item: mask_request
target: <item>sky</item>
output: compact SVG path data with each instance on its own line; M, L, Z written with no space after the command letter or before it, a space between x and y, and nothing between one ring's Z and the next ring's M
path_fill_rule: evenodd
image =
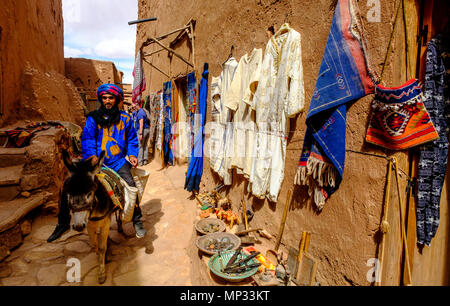
M63 0L64 36L64 57L77 57L100 60L112 61L120 71L124 72L123 83L133 83L132 73L134 65L135 44L136 36L136 25L128 25L128 21L136 20L138 15L138 9L137 0Z

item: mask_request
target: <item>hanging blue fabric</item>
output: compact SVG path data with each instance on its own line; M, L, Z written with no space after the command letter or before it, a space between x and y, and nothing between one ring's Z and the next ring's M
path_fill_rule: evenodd
M204 63L204 69L200 83L198 103L198 113L197 117L198 125L198 129L195 135L194 145L192 149L192 153L187 174L184 188L189 191L199 191L199 187L203 171L203 155L204 133L204 127L206 119L207 102L208 86L208 63Z
M163 88L164 122L164 140L163 144L164 154L164 164L166 165L168 164L173 165L172 141L172 84L169 80L168 82L163 83Z
M314 193L314 202L319 210L323 208L326 199L337 190L342 179L345 160L345 143L347 107L354 101L366 95L374 92L374 85L371 72L366 57L366 48L362 29L360 25L360 17L354 0L339 0L336 7L315 87L306 119L307 128L302 153L299 162L295 182L300 185L308 185L310 194Z
M197 82L195 72L192 72L187 75L187 85L188 107L188 112L187 117L189 128L189 133L188 146L189 150L192 150L196 133L194 129L194 120L195 116L198 111L197 98ZM188 162L190 162L190 157L189 155Z

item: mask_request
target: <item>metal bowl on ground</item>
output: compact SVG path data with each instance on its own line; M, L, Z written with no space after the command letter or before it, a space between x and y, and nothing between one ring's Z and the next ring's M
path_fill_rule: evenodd
M241 273L232 273L222 272L222 267L225 267L230 259L234 255L235 251L227 251L225 252L221 252L220 257L218 253L211 257L208 262L208 267L214 274L231 282L239 282L245 279L254 275L258 270L258 266ZM241 260L245 258L250 255L246 255L241 252L238 256L236 260L237 261ZM258 264L257 260L253 258L246 263L249 264Z
M204 218L206 219L202 219L198 220L195 224L195 227L198 232L202 234L208 234L216 232L224 232L226 228L225 224L222 220L214 218Z
M217 254L219 250L222 252L236 250L241 244L241 239L237 236L231 233L225 232L215 232L217 233L212 233L204 235L197 238L195 243L197 247L202 251L210 255Z

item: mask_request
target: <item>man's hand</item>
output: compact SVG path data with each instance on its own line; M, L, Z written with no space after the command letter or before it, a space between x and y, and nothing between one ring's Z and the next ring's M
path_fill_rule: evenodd
M138 164L138 161L136 157L134 156L129 156L129 160L132 165L133 168L136 168Z

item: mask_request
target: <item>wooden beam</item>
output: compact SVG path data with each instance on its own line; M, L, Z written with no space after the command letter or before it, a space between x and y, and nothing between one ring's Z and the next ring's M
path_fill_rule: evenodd
M143 53L143 55L144 57L149 56L150 56L161 51L163 51L166 49L162 48L161 49L147 53Z
M192 64L182 56L176 52L176 51L171 48L164 45L158 40L155 38L150 38L152 39L158 44L162 47L164 48L175 55L187 64L191 66L192 67L194 67L193 64Z
M154 37L148 38L144 43L143 41L142 47L148 46L154 42L157 42L154 40L161 40L165 38L170 35L180 31L182 31L190 27L190 25L186 26L185 26L182 28L177 29L170 32L162 35L156 38L152 38Z
M143 61L150 65L150 66L166 76L170 79L170 76L169 75L158 68L144 58Z

